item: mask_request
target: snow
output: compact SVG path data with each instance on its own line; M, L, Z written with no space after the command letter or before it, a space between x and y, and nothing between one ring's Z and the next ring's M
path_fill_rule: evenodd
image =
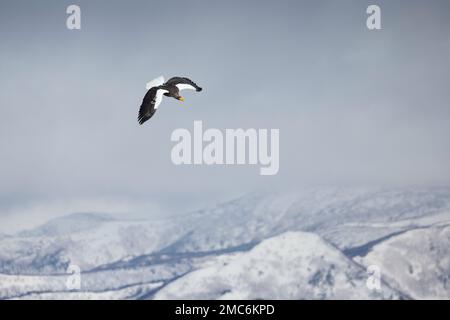
M450 299L450 225L440 225L427 228L412 230L398 236L376 245L368 255L362 259L362 263L369 265L371 264L380 266L381 270L392 284L406 292L414 299Z
M221 256L205 263L195 271L171 283L156 294L155 299L357 299L390 298L398 297L387 287L381 292L374 291L367 289L365 270L348 259L338 250L326 243L318 236L310 233L298 232L288 232L276 237L265 240L248 252Z
M449 258L450 188L375 189L327 188L302 188L288 193L263 192L251 194L198 211L185 213L172 218L153 220L122 220L98 213L79 213L52 220L37 228L0 238L0 298L88 299L167 298L244 298L329 299L446 298L450 297L449 280L450 270ZM381 267L383 292L375 293L366 289L366 267L374 264ZM75 293L65 287L67 266L74 264L81 268L82 288Z

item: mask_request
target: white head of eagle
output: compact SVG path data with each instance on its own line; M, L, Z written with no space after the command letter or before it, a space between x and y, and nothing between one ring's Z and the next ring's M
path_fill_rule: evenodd
M174 98L180 101L184 101L184 98L180 94L180 90L190 89L199 92L203 89L191 80L185 77L173 77L165 82L164 77L161 76L145 84L148 90L139 109L138 121L141 125L153 116L161 102L163 95Z

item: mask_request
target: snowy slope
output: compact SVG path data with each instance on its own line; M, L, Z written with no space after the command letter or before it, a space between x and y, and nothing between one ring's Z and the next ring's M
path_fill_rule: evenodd
M366 285L366 271L345 257L340 251L326 243L318 236L310 233L296 232L288 232L276 237L265 240L249 251L242 253L224 255L202 264L197 270L171 283L156 294L155 299L358 299L397 298L398 296L388 288L384 288L380 291L369 290Z
M53 221L34 230L21 233L17 236L4 239L0 243L0 272L10 274L56 274L65 273L69 264L76 264L83 270L89 270L108 263L160 250L172 241L178 239L182 226L163 221L127 221L108 219L101 222L96 221L95 226L80 228L85 222L87 214L83 216L81 222L78 221L79 215L71 216ZM66 232L71 227L74 232ZM47 235L43 230L51 230Z
M0 298L71 298L140 298L163 297L170 294L172 285L198 280L205 284L205 291L195 294L222 298L228 296L214 291L207 270L218 270L225 273L212 279L233 283L231 278L245 275L243 279L252 279L245 269L257 261L267 266L264 281L267 292L259 293L260 297L332 298L343 297L354 298L356 294L364 298L377 298L364 291L351 294L343 279L349 274L355 276L354 285L364 284L365 268L373 263L381 267L386 287L398 292L399 296L416 298L449 297L447 255L448 237L436 231L450 221L450 188L409 189L383 189L315 188L286 193L254 193L198 211L181 214L174 218L151 220L118 220L104 214L80 213L52 220L35 229L0 238ZM278 252L269 249L267 241L294 259L292 264L312 265L310 273L291 270L288 263L278 269L286 272L286 278L268 276L274 273L271 265ZM71 264L77 265L82 269L83 286L79 295L65 289L66 269ZM337 267L333 286L304 286L320 268L320 260L325 271L332 265ZM256 286L256 277L252 283L237 283L229 289L229 295L256 297L256 293L248 288ZM281 288L279 283L288 283L301 279L301 289L293 289L288 293L268 288ZM219 261L226 261L237 270L221 267ZM424 241L440 253L426 252ZM317 259L314 252L308 251L323 252L324 260ZM417 271L426 269L425 265L429 266L427 276ZM389 298L391 293L386 293L380 298ZM408 275L411 264L414 275ZM291 236L305 239L293 241Z
M438 225L428 228L418 229L406 232L381 243L375 246L370 253L361 260L365 265L375 264L380 266L381 270L392 285L408 293L412 298L419 299L450 299L450 225L446 224L444 225Z

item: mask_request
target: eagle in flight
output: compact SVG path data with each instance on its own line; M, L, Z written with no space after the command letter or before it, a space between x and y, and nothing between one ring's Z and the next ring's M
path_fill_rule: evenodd
M203 89L191 80L185 77L173 77L165 82L164 77L161 76L145 84L147 91L139 110L138 120L140 125L141 125L153 116L161 102L163 95L182 101L186 100L180 95L180 90L189 89L199 92Z

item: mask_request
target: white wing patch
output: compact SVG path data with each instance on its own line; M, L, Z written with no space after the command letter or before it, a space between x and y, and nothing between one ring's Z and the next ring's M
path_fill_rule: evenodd
M164 93L168 93L170 91L163 89L158 89L156 93L154 109L155 108L156 110L162 101L163 95Z
M189 84L179 83L180 84L176 84L176 87L180 90L188 89L195 90L197 89L193 86Z
M153 87L161 86L165 81L164 77L162 75L157 78L152 80L146 84L146 89L148 90Z

